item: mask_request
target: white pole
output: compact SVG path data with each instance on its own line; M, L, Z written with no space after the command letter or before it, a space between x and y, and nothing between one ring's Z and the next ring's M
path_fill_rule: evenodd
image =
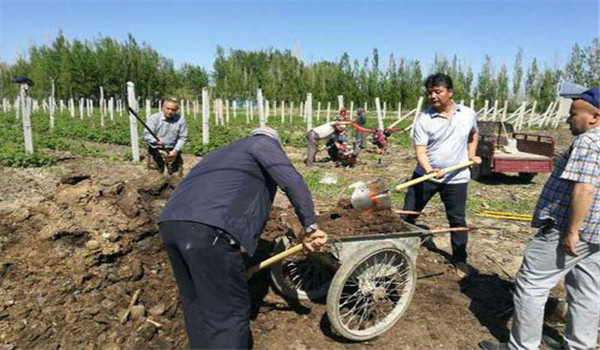
M202 90L202 144L209 144L209 103L208 91L205 87Z
M112 121L114 124L114 97L110 97L108 104L109 111L111 123Z
M347 117L350 119L352 117L352 113L354 109L354 101L350 101L350 108L347 112Z
M378 128L382 130L384 129L383 116L380 103L380 98L378 97L375 98L375 103L377 115L378 123Z
M34 151L33 146L32 130L29 100L31 100L27 96L28 84L20 84L20 97L21 111L23 126L25 148L26 154L33 154Z
M322 102L318 101L317 106L317 115L316 113L317 122L321 121L320 120L321 108L321 103Z
M397 120L400 120L402 115L402 103L400 102L398 103L397 114Z
M228 99L226 99L225 102L225 107L226 119L226 123L229 124L230 120L230 104Z
M137 120L133 114L129 112L130 126L130 131L132 151L132 157L134 162L140 162L140 156L139 147L137 125ZM129 81L126 85L127 85L127 96L129 105L132 109L137 110L137 100L135 97L135 86L133 82Z
M283 124L285 121L285 103L282 99L280 103L281 122Z
M104 87L100 86L100 98L99 103L100 119L100 123L101 127L104 127L105 125L105 119L106 111L104 107L104 93L103 88Z
M79 108L80 110L80 120L84 121L84 99L82 98L80 98Z
M260 127L262 127L266 126L265 116L264 105L263 97L261 89L257 89L257 101L259 117L259 123Z
M339 95L337 96L338 102L338 111L342 108L344 107L344 99L343 95Z
M51 82L51 95L49 99L49 104L50 126L50 130L53 130L55 125L55 117L54 119L55 105L54 100L55 88L54 79L52 79Z
M235 101L234 99L232 103L233 107L233 119L236 120L237 120L237 99Z
M328 101L327 105L326 116L326 120L329 124L330 120L330 116L331 102Z
M249 110L250 112L249 102L247 99L245 103L246 124L248 124L250 123Z
M307 131L311 130L312 128L312 95L311 93L307 93L306 106L306 111L307 127Z

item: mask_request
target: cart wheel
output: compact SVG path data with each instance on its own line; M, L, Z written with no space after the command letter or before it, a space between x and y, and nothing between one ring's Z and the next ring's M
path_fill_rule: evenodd
M524 182L531 182L533 179L537 174L535 173L519 173L518 175L520 180L521 179Z
M389 242L382 242L365 247L361 253L354 255L344 262L332 280L327 299L327 314L333 328L347 339L362 341L373 338L387 331L399 320L411 301L416 285L416 272L413 261L405 253Z
M328 253L312 253L302 258L297 255L284 260L280 263L273 265L270 270L273 283L279 292L285 296L300 300L313 300L325 297L337 267L337 260ZM291 247L291 243L288 237L282 237L276 241L275 253L279 253ZM333 263L327 263L333 260Z

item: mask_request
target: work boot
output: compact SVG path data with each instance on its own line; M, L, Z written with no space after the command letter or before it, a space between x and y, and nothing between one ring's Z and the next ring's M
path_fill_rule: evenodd
M488 341L483 341L478 344L480 348L480 349L487 350L508 350L509 348L507 343L503 343Z

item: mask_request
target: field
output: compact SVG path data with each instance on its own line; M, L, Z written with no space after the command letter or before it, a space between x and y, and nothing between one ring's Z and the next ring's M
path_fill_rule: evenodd
M55 129L50 131L47 116L41 113L33 115L35 155L26 157L22 150L22 128L11 113L1 115L0 186L0 342L6 349L27 348L183 348L187 342L175 283L157 232L156 215L176 183L169 179L148 173L143 165L130 162L128 118L117 116L115 124L107 119L105 128L101 128L98 114L84 121L65 115L57 116ZM477 216L482 209L530 214L547 175L540 175L528 184L510 175L496 175L470 184L467 221L479 229L471 234L469 246L470 264L480 271L479 275L461 278L444 258L450 250L448 237L435 237L437 250L431 251L421 247L419 253L417 290L407 312L396 326L379 338L366 342L350 342L333 333L325 313L324 301L298 303L285 299L270 288L266 272L249 281L255 298L252 325L255 347L263 349L350 349L365 348L430 349L435 348L454 349L475 348L480 340L495 339L506 340L510 320L512 279L519 268L523 248L535 232L527 223L502 221ZM355 168L337 168L328 163L320 163L314 168L304 167L304 126L301 116L282 124L278 115L268 123L280 131L289 157L309 185L318 211L324 213L352 191L347 187L355 181L379 178L391 185L410 176L415 162L407 134L398 133L393 136L391 151L379 164L380 155L364 152ZM211 126L211 144L201 145L201 122L188 117L191 136L184 157L186 171L199 160L197 156L246 134L257 122L247 126L241 113L226 126ZM441 203L436 197L428 206L419 222L433 228L447 226ZM555 136L559 150L567 149L571 138L567 129L534 131ZM139 293L135 314L121 324L120 318L138 289ZM281 192L276 199L277 207L291 209ZM401 209L404 193L393 197L394 209ZM338 179L335 184L325 184L320 180L327 175ZM554 295L563 296L560 286ZM376 124L371 115L369 124Z

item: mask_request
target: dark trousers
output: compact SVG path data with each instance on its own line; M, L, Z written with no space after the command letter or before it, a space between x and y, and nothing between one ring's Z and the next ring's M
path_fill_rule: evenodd
M250 317L250 300L242 255L239 245L229 239L223 231L204 224L182 221L169 221L160 224L160 230L178 286L182 302L190 345L191 349L241 349L252 348L249 323Z
M439 193L446 210L446 214L450 227L462 227L466 226L465 212L468 183L454 184L443 184L430 181L425 181L408 188L404 204L404 210L421 211L435 194ZM451 232L451 238L452 254L453 262L466 262L467 258L467 252L468 234L464 232ZM418 215L406 215L403 219L409 223L415 224ZM421 176L414 173L413 179Z

